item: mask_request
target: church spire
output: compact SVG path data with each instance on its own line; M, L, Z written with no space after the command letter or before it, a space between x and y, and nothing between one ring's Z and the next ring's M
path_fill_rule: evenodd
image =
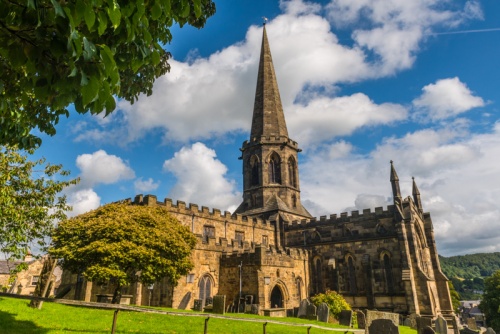
M391 170L390 179L392 187L393 196L395 204L397 203L401 203L401 198L402 200L399 183L399 179L394 166L392 160L390 161L391 165Z
M418 209L419 209L422 213L423 209L421 201L420 193L415 181L415 179L416 178L412 177L413 183L413 191L412 189L413 197L414 201Z
M270 48L266 32L266 27L264 23L261 52L256 90L250 139L252 140L261 136L283 136L288 137L288 134L276 77L272 60Z

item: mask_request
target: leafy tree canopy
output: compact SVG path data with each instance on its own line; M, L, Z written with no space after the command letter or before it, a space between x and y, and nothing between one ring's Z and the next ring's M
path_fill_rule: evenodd
M481 311L485 313L487 324L492 327L495 331L500 332L500 269L491 276L485 279L485 292L482 300L479 307L480 307Z
M66 219L65 211L70 209L66 202L65 196L61 196L60 192L66 187L72 184L76 184L79 180L58 180L58 178L68 176L69 172L63 170L61 165L46 163L44 158L34 161L28 160L28 155L33 153L33 150L21 151L15 148L6 146L0 146L0 251L13 259L22 259L26 254L30 246L35 242L43 249L46 241L46 237L50 235L55 221Z
M54 126L62 115L69 116L68 107L73 102L77 112L97 114L105 111L106 115L115 109L115 95L133 103L140 93L151 94L154 80L169 71L168 59L171 55L161 47L172 40L170 28L175 22L181 26L187 24L199 28L203 27L207 19L215 13L215 4L209 0L10 0L0 2L0 144L17 145L21 148L32 148L41 144L41 139L31 134L31 130L37 128L43 133L54 135L56 131Z
M109 281L115 284L115 301L119 300L121 287L136 282L150 284L166 277L174 284L184 275L188 274L193 267L190 257L191 252L196 243L196 238L188 229L168 214L167 210L159 206L146 206L132 205L125 203L115 203L103 206L98 209L62 222L58 226L52 235L53 243L49 253L55 257L59 258L63 268L75 273L82 273L86 279L101 284Z

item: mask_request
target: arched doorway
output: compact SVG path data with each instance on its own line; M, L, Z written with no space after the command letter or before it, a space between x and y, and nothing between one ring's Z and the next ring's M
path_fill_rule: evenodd
M283 306L283 294L281 290L278 285L277 286L276 284L271 293L271 299L270 297L271 304L271 308L282 308Z

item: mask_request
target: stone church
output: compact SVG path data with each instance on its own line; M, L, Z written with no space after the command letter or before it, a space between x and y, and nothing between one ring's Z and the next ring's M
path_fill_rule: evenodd
M353 308L385 310L405 314L414 313L430 317L440 314L449 315L453 313L447 279L441 270L435 243L432 220L429 213L423 211L419 190L413 181L413 195L403 198L400 191L398 175L391 161L390 174L394 203L385 209L381 207L314 218L301 203L298 163L299 144L289 138L269 45L264 25L259 68L250 138L243 143L240 158L243 164L243 201L233 214L179 201L174 203L168 198L161 202L153 195L139 195L129 201L131 205L162 205L184 225L188 226L199 239L191 258L195 265L191 273L179 280L176 286L165 280L150 286L132 285L122 294L130 296L130 302L137 305L165 306L186 309L210 303L213 295L225 295L227 307L236 310L243 305L257 304L261 314L264 310L281 309L286 315L304 299L327 290L334 290L343 295ZM93 301L111 291L105 286L98 286L75 275L66 274L60 289L68 291L65 298Z

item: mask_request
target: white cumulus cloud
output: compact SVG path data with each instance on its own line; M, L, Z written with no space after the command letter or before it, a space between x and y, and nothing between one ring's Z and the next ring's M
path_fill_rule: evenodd
M133 179L135 175L134 171L120 158L114 155L109 155L103 150L99 150L91 154L83 154L78 156L75 163L81 172L80 176L82 185L92 186L99 183L106 184L110 184L115 183L121 180Z
M215 151L207 147L202 143L198 142L188 147L183 147L180 151L176 152L172 158L165 161L163 166L165 170L173 174L176 178L177 182L171 190L168 196L177 199L190 203L207 206L224 210L234 211L241 201L241 193L237 191L235 182L226 178L227 167L217 159Z
M484 106L486 102L480 97L474 96L466 84L460 81L458 77L437 80L436 83L425 86L422 90L422 95L413 101L413 105L419 110L419 114L432 120L438 120L448 118L465 112L473 108Z
M148 180L144 180L143 181L142 176L134 181L134 186L135 190L139 192L144 193L155 190L159 187L160 183L160 181L156 182L151 178L146 179Z

